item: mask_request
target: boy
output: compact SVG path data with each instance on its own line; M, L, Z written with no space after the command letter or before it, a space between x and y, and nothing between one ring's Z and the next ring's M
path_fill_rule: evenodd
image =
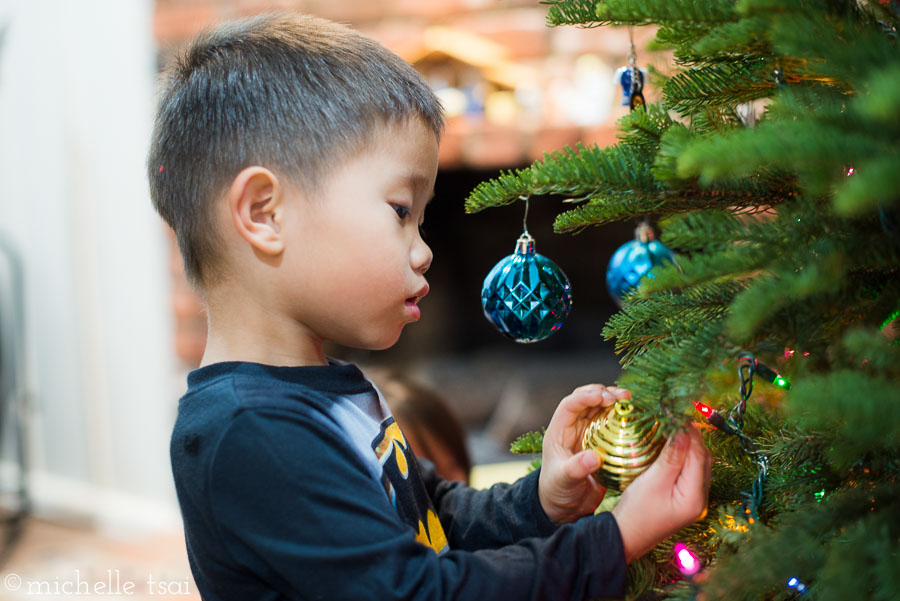
M576 599L621 596L627 563L703 513L711 461L696 430L673 437L654 466L632 484L612 514L591 515L605 492L590 475L600 464L594 452L578 452L580 437L592 415L628 392L596 385L582 387L561 402L545 434L543 468L515 483L480 492L438 479L426 461L419 465L377 391L355 366L330 362L323 352L324 340L371 350L393 346L405 324L419 320L418 301L429 292L424 276L433 257L418 232L434 185L442 121L439 103L420 77L404 62L374 42L346 28L311 17L267 15L225 27L201 37L170 71L160 102L148 164L153 204L176 233L188 278L205 295L210 334L201 367L190 374L171 441L171 457L191 565L200 594L207 600L290 599L352 600L423 599Z

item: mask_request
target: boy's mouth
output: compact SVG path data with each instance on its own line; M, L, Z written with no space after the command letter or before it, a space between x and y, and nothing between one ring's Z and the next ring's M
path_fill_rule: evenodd
M407 298L405 302L408 304L416 305L422 298L428 294L429 290L429 286L426 284L423 288L418 291L414 296Z

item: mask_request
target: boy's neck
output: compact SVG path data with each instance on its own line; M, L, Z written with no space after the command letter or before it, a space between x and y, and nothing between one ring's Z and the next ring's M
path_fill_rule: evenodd
M259 301L251 296L231 294L211 294L207 303L208 333L206 347L200 366L229 361L242 361L279 366L327 365L327 360L323 348L323 341L301 324L260 305Z

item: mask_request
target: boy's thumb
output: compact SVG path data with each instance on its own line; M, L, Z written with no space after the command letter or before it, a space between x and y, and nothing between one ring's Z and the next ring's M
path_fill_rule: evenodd
M568 462L566 472L570 479L577 480L581 480L594 472L600 468L602 464L602 459L598 453L592 450L586 450L572 457Z

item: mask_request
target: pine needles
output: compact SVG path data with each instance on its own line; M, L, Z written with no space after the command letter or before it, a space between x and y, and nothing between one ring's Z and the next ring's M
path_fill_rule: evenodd
M798 582L816 599L895 599L900 597L900 500L900 346L882 331L900 312L900 50L897 34L900 18L896 3L848 0L602 0L548 1L549 25L658 25L654 47L671 49L677 71L664 79L662 103L634 111L619 122L619 143L608 148L565 148L528 167L480 184L465 203L469 213L536 195L560 195L575 205L560 211L554 230L567 233L636 216L659 215L663 242L678 253L677 264L654 269L606 325L603 336L614 340L624 368L619 384L631 389L635 404L671 432L696 415L695 400L725 412L737 402L736 357L748 350L792 380L790 393L758 381L743 429L769 457L770 469L758 521L740 510L740 495L758 469L731 437L712 430L706 436L715 458L709 516L676 536L710 563L702 583L673 582L670 540L631 569L629 598L649 594L692 599L782 599L796 593Z

